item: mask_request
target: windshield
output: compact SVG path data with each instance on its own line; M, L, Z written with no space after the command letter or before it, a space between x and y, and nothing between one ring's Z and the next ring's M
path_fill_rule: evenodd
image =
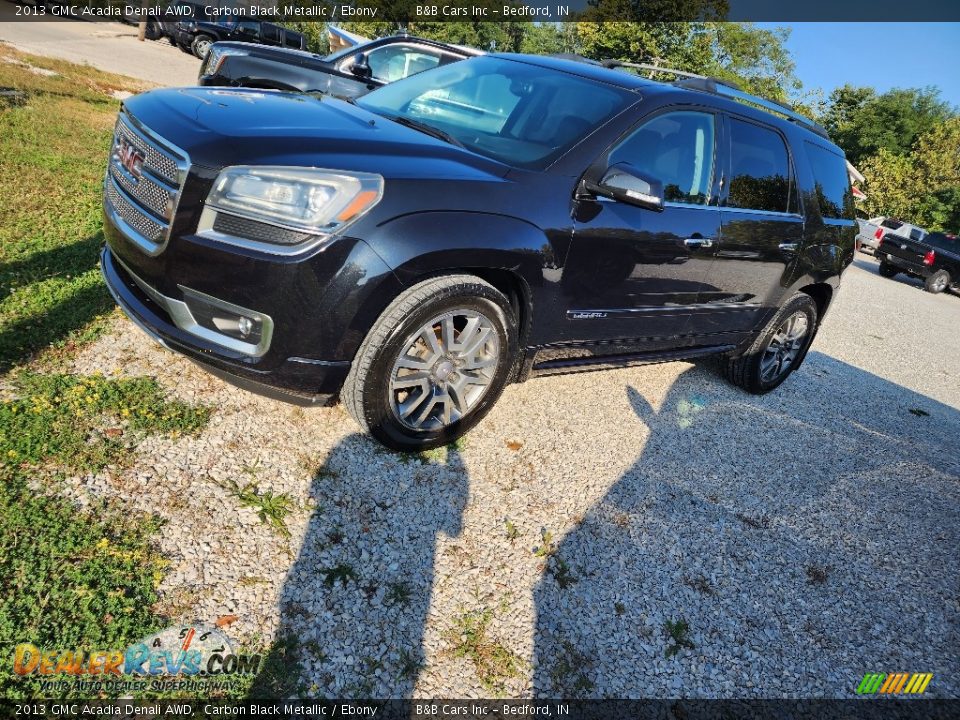
M357 100L356 105L387 117L402 117L436 128L474 152L514 166L543 169L605 121L637 100L637 95L624 89L538 66L495 57L478 57L424 72L381 88Z

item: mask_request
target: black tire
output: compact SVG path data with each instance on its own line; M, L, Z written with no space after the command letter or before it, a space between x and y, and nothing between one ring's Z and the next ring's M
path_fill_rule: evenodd
M509 379L518 353L516 321L508 299L490 284L472 275L453 275L428 279L401 293L384 311L371 328L357 352L341 392L341 399L347 411L362 428L389 448L404 451L421 451L450 443L463 435L479 422L496 402ZM458 309L480 313L489 320L496 333L499 353L492 379L476 402L462 417L440 428L421 430L412 429L403 423L394 407L396 399L390 385L396 359L408 351L408 344L418 329L444 313Z
M776 313L747 351L741 355L727 359L723 366L725 376L732 383L753 394L764 394L776 388L801 365L817 331L818 316L816 304L810 296L804 293L797 293ZM807 324L806 333L798 344L796 356L784 370L772 378L765 379L762 375L761 365L768 348L781 326L799 312L805 316Z
M881 260L878 267L878 272L881 277L892 278L900 272L897 267L885 260Z
M162 34L162 30L160 27L158 22L153 20L148 20L145 32L146 39L151 40L157 40L161 38Z
M939 270L932 274L925 280L924 287L925 291L936 294L944 291L951 285L951 279L949 273L945 270Z
M191 51L194 56L202 60L204 60L209 52L210 46L215 42L214 38L202 33L195 36L191 44Z

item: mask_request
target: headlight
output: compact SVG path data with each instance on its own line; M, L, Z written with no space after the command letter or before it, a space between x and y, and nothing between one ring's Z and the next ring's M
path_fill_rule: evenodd
M377 203L382 195L383 178L378 175L306 168L243 166L234 166L221 171L208 197L206 205L215 210L273 225L315 234L330 234L359 218Z
M216 75L219 71L224 61L228 57L240 57L249 55L249 51L241 48L227 47L220 47L215 42L210 48L206 58L203 60L198 77L211 76Z

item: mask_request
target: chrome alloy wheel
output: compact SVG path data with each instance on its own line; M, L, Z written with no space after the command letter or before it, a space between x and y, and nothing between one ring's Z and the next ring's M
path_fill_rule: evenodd
M392 410L403 425L417 431L437 430L460 420L476 406L494 379L500 359L500 341L495 325L488 317L474 310L456 309L435 317L406 339L403 350L392 368L389 390Z
M810 329L808 315L802 311L797 311L784 320L773 335L760 361L760 377L763 382L771 382L778 379L790 370L795 363L803 348L804 343Z
M945 275L940 275L933 284L930 288L936 293L941 292L947 288L948 284L948 279Z

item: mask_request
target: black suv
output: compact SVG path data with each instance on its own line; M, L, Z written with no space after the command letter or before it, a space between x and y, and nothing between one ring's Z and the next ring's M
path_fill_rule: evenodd
M229 41L276 46L304 50L307 46L306 38L303 34L274 23L255 19L220 19L214 20L198 19L179 22L176 27L175 40L181 50L192 54L201 59L205 59L214 43L220 41Z
M452 441L483 418L507 383L535 376L719 354L729 379L754 393L770 391L799 366L853 256L856 224L844 157L820 129L791 110L704 78L659 84L631 74L569 59L491 54L451 64L391 84L350 103L325 96L238 89L190 88L155 90L127 100L121 110L105 181L103 274L121 308L156 340L244 387L304 404L340 398L358 423L391 448L424 449Z

